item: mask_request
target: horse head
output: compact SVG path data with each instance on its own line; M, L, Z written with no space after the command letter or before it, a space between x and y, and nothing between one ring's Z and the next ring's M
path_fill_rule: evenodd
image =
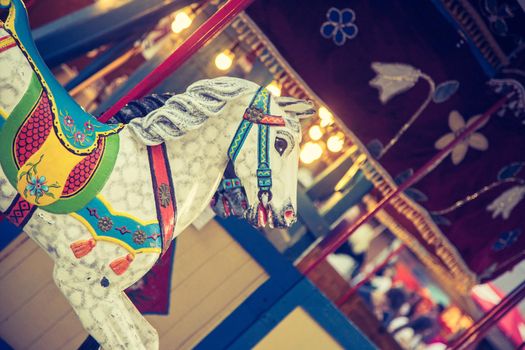
M251 128L246 135L242 135L242 129L246 124L241 123L233 140L229 150L230 163L226 171L223 183L212 202L212 208L222 216L232 215L243 217L251 224L256 227L286 228L292 225L297 219L297 177L301 135L299 118L307 117L315 113L310 102L293 98L272 97L265 89L260 89L245 113L244 120L256 124L258 128ZM231 152L237 151L236 147L238 140L241 144L237 154Z
M187 152L183 152L186 143L205 142L202 146L206 150L191 148L192 157L197 158L202 162L212 162L215 158L221 163L217 181L224 174L210 205L219 216L226 217L231 215L244 218L255 227L269 226L279 228L289 227L296 219L297 206L296 201L298 162L301 134L299 119L315 114L310 102L293 98L278 98L271 96L267 90L251 82L239 78L222 77L214 79L202 80L190 85L185 93L171 96L166 100L157 96L133 102L117 115L117 121L124 122L131 120L128 124L143 143L150 145L168 143L171 152L178 159L189 158ZM194 183L202 173L198 170L191 176ZM201 198L192 191L191 196ZM134 108L136 102L141 108ZM148 113L145 117L144 110Z

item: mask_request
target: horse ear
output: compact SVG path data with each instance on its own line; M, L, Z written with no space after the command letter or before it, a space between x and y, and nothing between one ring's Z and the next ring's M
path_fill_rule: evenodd
M310 117L316 114L316 110L314 109L314 105L312 101L293 98L291 97L274 97L279 106L286 112L294 115L300 119L305 119Z

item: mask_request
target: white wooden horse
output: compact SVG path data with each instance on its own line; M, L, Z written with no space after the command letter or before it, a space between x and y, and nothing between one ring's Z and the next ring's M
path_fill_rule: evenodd
M86 330L106 349L156 349L159 345L157 332L138 312L123 291L138 280L152 267L171 240L183 231L206 207L219 186L229 187L244 186L247 198L247 206L242 216L255 226L288 227L296 218L296 181L300 135L298 116L312 114L311 104L299 100L273 97L256 84L236 78L222 78L200 81L190 86L185 93L171 97L164 106L126 125L104 125L82 110L57 83L39 56L30 36L25 9L20 0L12 0L8 6L9 14L0 31L0 212L26 232L54 261L54 280L74 309ZM222 178L228 164L232 165L236 174Z

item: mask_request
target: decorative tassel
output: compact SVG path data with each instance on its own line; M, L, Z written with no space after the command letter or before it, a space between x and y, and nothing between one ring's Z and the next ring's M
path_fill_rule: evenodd
M224 209L225 216L228 217L231 215L231 210L230 205L225 195L224 197L223 195L222 200L222 201Z
M266 225L268 213L267 214L267 210L262 203L259 203L257 210L257 214L258 224L259 227L263 227Z
M92 251L92 250L96 245L96 241L92 238L88 240L80 240L72 243L70 246L71 249L76 258L78 258L78 259L83 257Z
M269 204L268 203L267 210L267 218L268 224L270 228L274 228L274 224L273 209L271 205Z
M134 256L132 254L128 254L124 257L122 257L114 260L110 263L110 267L113 271L114 273L118 275L122 275L128 268L133 260L134 260Z

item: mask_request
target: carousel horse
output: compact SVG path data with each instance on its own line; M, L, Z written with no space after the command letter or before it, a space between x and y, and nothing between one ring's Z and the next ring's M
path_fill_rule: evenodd
M7 16L0 26L0 210L6 218L26 232L54 261L54 281L76 312L86 330L106 349L156 349L159 345L158 334L136 309L123 291L142 277L168 248L171 240L183 231L209 204L218 188L220 193L241 189L246 198L242 206L236 206L236 214L255 226L289 227L296 218L296 188L300 134L299 117L314 114L310 104L301 100L274 97L265 89L251 82L234 78L220 78L195 82L184 93L172 96L144 117L132 119L128 124L102 124L82 109L57 82L39 55L31 37L26 11L21 0L2 1L7 10Z

